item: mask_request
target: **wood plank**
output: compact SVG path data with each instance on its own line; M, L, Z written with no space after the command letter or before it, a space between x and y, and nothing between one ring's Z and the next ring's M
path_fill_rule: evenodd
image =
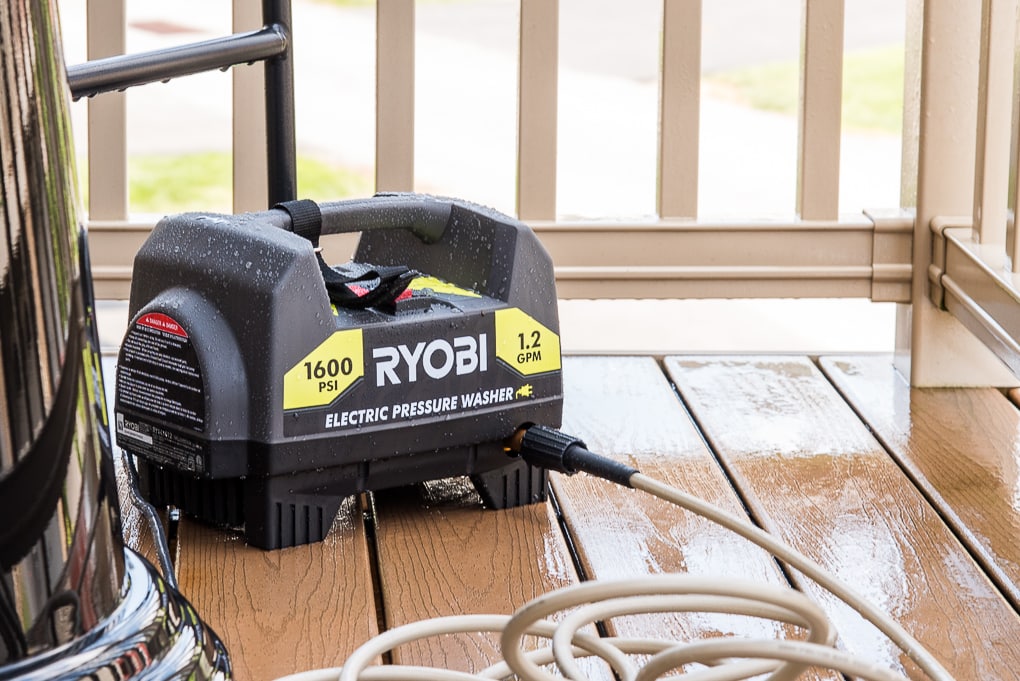
M247 546L239 533L214 529L184 518L180 523L175 561L180 590L195 607L201 618L215 630L228 648L236 679L271 679L300 670L339 666L356 647L378 632L372 576L361 512L354 497L344 503L324 543L270 552ZM125 543L158 567L153 535L144 516L130 502L129 479L119 460L119 450L115 460ZM103 375L109 413L113 413L116 357L103 356Z
M666 366L683 397L761 525L826 567L874 602L882 605L940 658L956 679L1018 678L1020 666L1020 620L935 512L808 358L742 357L704 359L667 357ZM803 586L830 614L847 649L866 654L878 663L905 668L910 675L920 672L861 618L810 583Z
M699 158L702 14L702 0L673 0L663 4L661 74L660 80L657 213L662 218L697 218Z
M564 430L583 439L591 450L632 465L648 475L695 494L738 515L745 515L737 496L696 430L654 359L646 357L569 357L564 360L565 401ZM648 496L582 474L570 477L556 476L552 485L586 575L606 579L672 572L756 580L772 584L788 584L769 554L708 521ZM628 636L671 637L686 641L732 634L769 638L795 637L775 624L729 616L646 615L639 618L624 618L610 627L617 633ZM821 673L813 678L842 678Z
M797 214L803 219L835 219L839 214L839 200L842 78L843 68L844 0L805 0L803 4L802 53L798 118L799 129L798 142Z
M343 505L326 539L320 543L272 551L246 546L239 533L216 529L183 518L178 535L177 572L181 590L204 619L218 634L227 646L237 679L271 679L302 670L341 666L354 649L377 632L373 585L362 516L357 499L351 496Z
M375 191L412 191L414 186L415 62L415 4L413 0L379 0L376 4L377 30L376 55L376 156Z
M246 68L235 68L231 69L232 87L231 118L232 122L232 209L236 213L264 210L268 204L268 162L266 151L265 69L260 65ZM258 29L263 26L261 5L243 0L232 0L232 31L236 33Z
M895 369L890 356L823 357L819 365L888 450L921 489L1015 607L1020 609L1020 549L1015 528L1020 527L1020 465L1020 413L1000 391L990 388L946 389L913 389Z
M549 503L499 511L483 509L480 498L466 479L457 478L375 493L376 535L381 587L387 629L432 617L459 614L509 614L535 597L578 581L570 554ZM394 663L419 664L457 670L479 670L500 659L497 636L457 635L401 647L393 654Z
M521 220L556 219L557 183L558 55L559 0L521 0L520 7L519 85L518 90L517 178L516 213Z
M930 3L916 6L910 2L908 17L916 22L907 33L920 44L920 73L905 90L912 100L914 91L924 91L923 98L918 94L915 114L917 123L916 164L905 174L916 179L911 205L916 207L913 255L912 307L909 315L902 315L897 341L898 356L909 360L909 370L905 361L900 367L910 371L912 384L929 386L998 385L1003 373L1000 363L984 345L930 298L929 270L935 238L930 224L939 216L969 215L973 209L976 136L976 107L959 108L958 103L973 101L978 85L978 68L958 69L958 54L977 54L981 2L944 3Z
M89 98L87 102L88 176L88 215L91 220L126 220L128 215L127 145L126 133L127 109L125 92L117 92ZM95 2L86 4L87 59L94 60L124 54L126 45L126 2L121 0L110 2Z
M1013 122L1014 72L1018 1L1014 0L982 0L977 103L976 156L973 210L972 214L976 241L997 251L1007 248L1007 214L1010 156L1010 141Z

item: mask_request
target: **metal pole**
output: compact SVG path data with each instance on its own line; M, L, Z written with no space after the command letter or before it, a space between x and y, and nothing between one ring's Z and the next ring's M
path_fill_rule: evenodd
M292 21L290 0L263 0L263 20L266 25L281 27L286 44L282 53L265 61L266 115L266 130L269 207L281 202L297 199L294 97L293 78Z
M260 30L179 46L131 55L123 55L94 60L67 68L67 77L72 96L76 99L187 75L268 59L282 54L290 48L282 26L268 24Z

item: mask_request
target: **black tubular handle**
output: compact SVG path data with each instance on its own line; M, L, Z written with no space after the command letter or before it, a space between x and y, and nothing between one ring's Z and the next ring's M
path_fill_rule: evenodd
M455 201L416 193L380 194L367 198L318 203L308 200L302 200L279 203L271 210L255 214L259 220L302 235L318 247L319 235L363 232L368 231L402 229L410 231L424 243L435 243L441 239L450 221Z
M371 198L319 203L322 219L322 234L335 234L375 230L404 229L409 230L425 243L434 243L441 238L449 222L453 206L451 201L414 193L378 194Z

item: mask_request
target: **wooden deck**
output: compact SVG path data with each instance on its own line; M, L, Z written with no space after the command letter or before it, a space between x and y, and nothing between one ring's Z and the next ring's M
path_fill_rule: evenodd
M893 371L890 356L811 357L771 356L565 357L565 430L583 438L591 448L754 520L816 560L891 613L939 657L958 680L1020 679L1020 412L1005 394L992 389L913 390ZM271 552L246 547L240 537L183 520L174 552L182 591L227 643L238 679L269 679L303 669L340 665L357 645L382 629L436 615L478 612L509 613L534 596L577 580L675 571L787 583L787 576L769 555L703 520L627 489L581 475L553 477L551 503L506 511L484 510L470 485L458 479L348 500L324 543ZM650 615L607 623L608 631L659 636L711 637L730 632L784 635L763 624L728 616ZM830 613L844 647L919 675L874 628L795 573L788 577ZM396 658L463 669L481 666L496 655L496 641L463 636L398 650ZM151 555L151 540L137 518L126 512L128 542Z

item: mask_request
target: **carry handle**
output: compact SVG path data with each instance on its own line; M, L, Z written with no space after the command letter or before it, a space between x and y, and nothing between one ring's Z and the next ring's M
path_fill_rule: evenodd
M449 222L453 206L452 202L425 195L408 193L378 194L374 198L331 202L320 204L323 223L322 234L332 234L383 229L407 229L425 243L435 243L441 238Z
M434 243L442 237L450 218L453 206L450 202L414 194L388 194L372 198L319 204L309 200L287 201L274 207L275 217L280 217L280 211L289 217L281 227L307 239L315 249L317 262L330 300L341 307L355 309L394 304L418 273L405 266L377 267L369 270L353 272L341 267L330 267L324 260L318 247L321 234L334 234L383 229L408 229L425 243Z
M365 232L374 230L407 229L425 243L434 243L441 239L449 222L453 207L452 202L425 195L409 193L379 194L371 198L337 201L318 204L308 200L292 201L279 204L273 208L285 211L290 217L290 224L279 225L284 228L306 237L317 247L319 235Z

